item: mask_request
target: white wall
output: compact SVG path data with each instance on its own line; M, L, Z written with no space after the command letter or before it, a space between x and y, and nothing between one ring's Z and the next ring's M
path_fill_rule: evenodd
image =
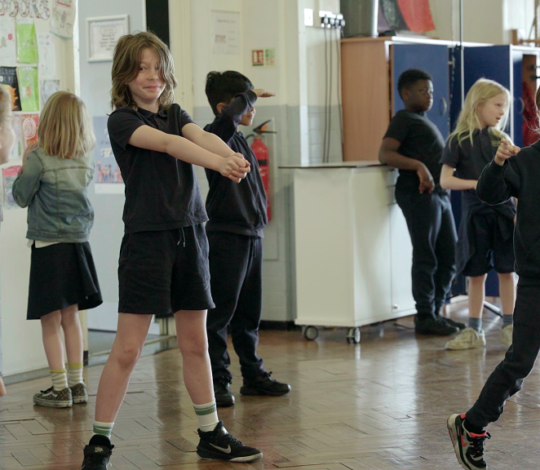
M464 20L464 40L470 42L480 42L498 44L509 44L511 40L511 29L522 29L528 34L534 18L534 0L463 0ZM429 0L436 29L427 35L431 37L447 40L459 40L459 0Z
M4 219L0 233L0 258L1 340L1 347L3 351L3 374L7 376L43 368L47 366L41 338L41 327L39 321L27 321L26 316L30 260L30 251L26 244L26 232L27 228L26 217L27 211L22 209L4 211ZM56 59L56 73L62 90L75 91L73 64L73 41L56 37L53 37ZM45 34L49 32L49 20L35 19L36 34ZM1 168L14 164L21 165L20 160L10 162Z

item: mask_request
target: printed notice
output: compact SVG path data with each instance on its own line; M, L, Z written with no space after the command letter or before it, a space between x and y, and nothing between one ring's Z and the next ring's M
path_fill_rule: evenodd
M113 153L110 142L107 126L108 116L95 116L93 119L93 125L96 138L96 145L94 148L95 168L94 179L95 184L94 187L96 194L124 194L125 188L121 173Z
M239 13L233 12L222 12L212 11L212 35L213 53L218 54L240 54L240 17Z

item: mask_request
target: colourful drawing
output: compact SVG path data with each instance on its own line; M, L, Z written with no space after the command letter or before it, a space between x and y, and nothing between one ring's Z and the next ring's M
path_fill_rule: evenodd
M34 21L30 19L17 20L16 28L17 32L17 61L21 63L32 63L37 64L39 60L37 40Z
M38 69L34 66L22 66L17 68L17 73L19 85L20 97L22 110L26 112L39 111L39 102L38 79Z

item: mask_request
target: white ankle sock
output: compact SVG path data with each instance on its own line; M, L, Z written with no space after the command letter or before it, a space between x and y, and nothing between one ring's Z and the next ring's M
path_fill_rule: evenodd
M93 430L94 434L101 435L109 438L110 439L112 434L112 430L114 425L114 422L110 423L107 423L94 421L93 426Z
M67 372L68 384L70 388L80 383L83 383L83 363L67 363Z
M50 370L50 373L53 385L53 389L56 391L61 391L68 387L67 374L65 369L61 369L57 370Z
M205 404L199 405L193 404L197 417L199 424L199 429L203 432L209 432L214 430L217 425L219 421L217 413L217 409L215 401Z

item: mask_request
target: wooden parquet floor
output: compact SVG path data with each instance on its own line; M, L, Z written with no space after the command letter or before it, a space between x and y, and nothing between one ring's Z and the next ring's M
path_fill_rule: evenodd
M487 335L487 348L468 351L450 352L443 349L445 338L414 336L411 318L375 327L363 328L361 345L347 345L344 330L323 330L317 341L306 341L300 332L262 331L259 352L277 379L290 382L293 389L289 396L275 398L241 397L238 392L241 382L236 356L234 362L236 406L219 412L228 430L240 439L263 450L264 460L251 464L233 464L199 460L194 452L197 441L196 419L181 379L182 360L177 350L142 358L138 364L114 429L112 468L121 470L268 469L340 470L441 469L458 469L444 421L450 413L465 411L476 397L487 376L506 352L497 337L501 321L491 313L484 313L484 324ZM49 378L8 386L8 395L0 400L0 469L52 470L79 469L84 445L91 436L96 391L102 365L85 370L91 403L63 411L32 406L32 394L49 386ZM540 469L540 463L540 376L536 370L526 382L524 390L510 401L501 420L490 427L493 437L486 445L490 469ZM456 304L452 317L465 319L465 304Z

